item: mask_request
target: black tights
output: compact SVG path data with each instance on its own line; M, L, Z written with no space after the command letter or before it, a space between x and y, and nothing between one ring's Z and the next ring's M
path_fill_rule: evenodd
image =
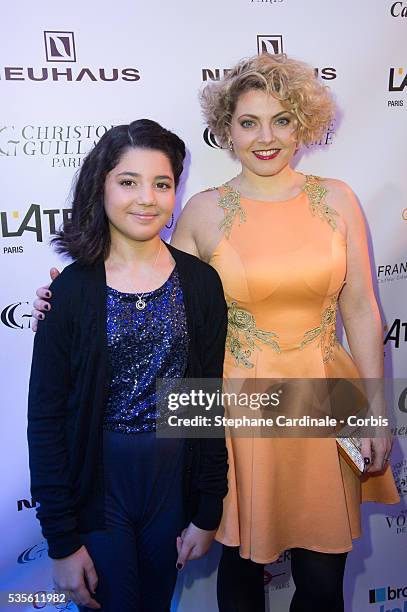
M316 552L299 548L291 549L291 564L292 574L296 589L288 612L344 612L343 591L343 579L347 553L331 554ZM264 565L240 557L239 548L224 546L219 566L217 588L219 612L265 612L264 587Z

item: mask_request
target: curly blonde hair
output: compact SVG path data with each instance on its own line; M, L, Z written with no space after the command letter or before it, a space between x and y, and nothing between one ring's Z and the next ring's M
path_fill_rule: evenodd
M328 128L334 116L335 108L331 93L327 87L319 83L312 68L303 62L289 58L284 54L272 54L264 53L260 55L243 59L219 81L207 84L201 93L200 98L203 114L209 127L222 146L227 146L232 116L239 96L252 89L262 90L279 100L286 109L294 113L298 121L297 135L299 144L308 145L319 140Z

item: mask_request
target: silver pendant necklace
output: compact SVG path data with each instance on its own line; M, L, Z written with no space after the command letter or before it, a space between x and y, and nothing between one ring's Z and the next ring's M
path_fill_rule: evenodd
M146 292L142 292L144 293L138 294L136 293L137 298L138 298L135 305L138 310L143 310L146 306L146 302L144 298L144 296ZM162 241L160 239L160 245L153 265L151 271L153 271L155 267L159 257L161 250L162 245Z

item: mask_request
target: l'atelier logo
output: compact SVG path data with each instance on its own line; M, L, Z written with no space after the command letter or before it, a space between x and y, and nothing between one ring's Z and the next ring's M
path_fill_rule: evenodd
M405 74L405 70L402 66L397 69L395 67L391 67L389 71L389 83L388 88L390 92L402 92L407 86L407 74Z
M76 62L76 54L74 36L74 32L48 31L44 31L44 38L46 54L46 60L49 62Z

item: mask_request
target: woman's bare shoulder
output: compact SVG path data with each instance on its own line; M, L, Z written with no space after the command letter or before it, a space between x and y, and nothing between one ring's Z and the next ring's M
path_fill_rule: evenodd
M206 214L209 209L213 209L214 206L217 206L219 198L219 191L215 188L212 188L199 192L191 196L183 209L183 213L186 212L190 214L192 213L197 214L201 213Z
M340 213L343 217L348 218L352 216L360 211L360 206L357 198L351 187L343 180L332 178L322 178L321 183L327 188L327 193L328 203Z

